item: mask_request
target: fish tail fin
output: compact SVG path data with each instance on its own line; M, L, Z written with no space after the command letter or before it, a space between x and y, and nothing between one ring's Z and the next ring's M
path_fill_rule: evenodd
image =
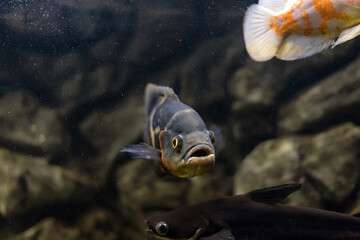
M282 41L282 37L277 35L275 31L271 29L270 24L272 16L276 15L274 11L257 4L252 4L247 10L245 14L243 26L244 37L246 49L250 56L253 60L261 62L266 61L270 59L275 56L278 49Z
M179 101L178 97L177 96L171 88L164 86L159 86L155 84L151 83L146 84L145 93L145 119L147 119L158 98L162 96L168 97L172 97L176 100Z

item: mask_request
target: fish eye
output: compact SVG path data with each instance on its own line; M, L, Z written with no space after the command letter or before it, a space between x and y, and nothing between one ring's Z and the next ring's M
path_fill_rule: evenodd
M216 140L216 135L213 131L209 130L208 133L211 141L213 144Z
M155 231L158 232L156 233L162 236L164 236L168 233L169 229L169 227L167 223L162 221L161 221L157 223L155 227Z
M177 136L175 136L172 140L172 147L178 151L182 150L181 149L183 140L181 136L179 135Z

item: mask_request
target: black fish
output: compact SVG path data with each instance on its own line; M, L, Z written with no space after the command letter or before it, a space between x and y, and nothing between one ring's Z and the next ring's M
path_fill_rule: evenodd
M290 194L300 188L300 184L288 184L252 191L243 195L231 196L219 198L188 207L181 208L162 214L151 216L145 221L148 226L148 236L157 239L185 239L218 240L222 239L227 240L295 240L360 240L360 218L342 213L310 208L290 206L278 203L283 200Z
M215 133L219 129L209 130L207 129L202 119L195 110L179 101L178 97L171 88L148 83L145 90L145 120L144 143L133 145L123 149L122 152L127 152L131 153L133 157L138 158L152 159L161 163L162 168L176 176L186 178L201 175L211 170L215 162L215 152L213 144L215 143L216 137Z

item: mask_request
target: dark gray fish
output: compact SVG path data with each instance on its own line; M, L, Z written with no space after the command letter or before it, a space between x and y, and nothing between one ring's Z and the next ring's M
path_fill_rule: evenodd
M130 152L134 158L142 158L154 160L160 162L162 168L174 175L183 178L187 178L204 174L211 170L215 162L215 153L214 146L216 139L216 132L220 133L218 128L207 129L203 120L195 110L181 102L171 88L148 83L145 90L145 120L144 143L133 145L123 149L122 152Z
M356 215L354 216L346 214L318 209L292 206L280 204L288 195L300 188L300 184L287 184L268 188L256 190L243 195L231 196L224 197L212 200L188 207L181 208L162 214L151 216L145 221L148 227L147 232L150 239L165 239L218 240L222 239L227 240L333 240L360 240L360 218Z

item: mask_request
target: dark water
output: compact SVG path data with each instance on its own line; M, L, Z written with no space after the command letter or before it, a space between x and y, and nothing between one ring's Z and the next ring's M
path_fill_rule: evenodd
M0 1L0 239L145 239L145 217L152 213L189 205L220 196L242 193L258 188L291 182L301 182L304 186L288 200L290 204L315 207L345 212L359 212L360 134L360 98L359 39L354 39L335 48L306 59L290 62L274 59L260 64L250 59L244 45L242 26L245 10L253 1L187 1L43 0L33 0ZM164 175L150 160L132 159L120 150L130 144L141 142L144 127L143 96L145 85L150 82L171 87L183 102L196 110L208 126L215 124L221 128L223 137L213 170L206 175L192 179L179 179L170 175Z

